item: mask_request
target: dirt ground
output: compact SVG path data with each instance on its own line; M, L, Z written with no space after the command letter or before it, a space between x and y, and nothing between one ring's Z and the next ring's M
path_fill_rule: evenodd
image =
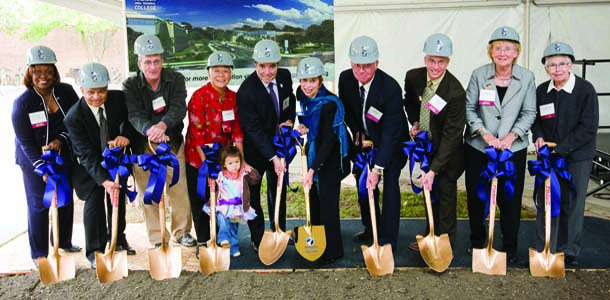
M509 269L506 276L492 276L472 273L471 269L452 269L440 274L424 269L396 270L393 275L378 277L371 277L366 269L354 269L326 271L303 271L280 273L264 273L237 271L222 272L208 276L193 272L183 272L179 278L161 281L154 281L146 271L132 271L127 278L111 283L99 284L93 270L79 269L74 279L46 287L41 284L37 272L26 275L0 278L0 299L198 299L202 298L215 299L416 299L610 299L610 270L593 271L587 270L567 271L565 279L556 279L532 277L528 269Z

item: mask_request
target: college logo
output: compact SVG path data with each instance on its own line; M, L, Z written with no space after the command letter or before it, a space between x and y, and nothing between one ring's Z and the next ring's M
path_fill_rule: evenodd
M97 73L95 71L91 71L91 80L95 82L97 81L98 77Z
M362 46L361 51L361 55L362 57L366 57L368 56L368 52L369 50L368 46Z
M264 52L264 56L267 57L271 57L271 49L269 48L265 48Z
M508 34L508 30L506 28L502 28L500 34L502 36L506 37Z
M443 48L444 44L442 40L441 42L440 38L438 41L437 39L436 48L436 52L439 53L440 53Z
M46 59L45 58L45 54L43 50L42 49L38 49L38 58L42 60Z
M306 244L309 246L313 246L315 242L314 241L313 237L307 237L306 240Z
M311 65L306 63L304 65L304 74L308 74L312 73L313 70L312 69Z
M154 47L153 41L149 39L146 41L146 45L148 49L153 49Z
M561 51L561 45L558 43L557 42L554 46L555 51Z
M223 55L220 53L217 54L217 59L218 63L222 63L223 61Z

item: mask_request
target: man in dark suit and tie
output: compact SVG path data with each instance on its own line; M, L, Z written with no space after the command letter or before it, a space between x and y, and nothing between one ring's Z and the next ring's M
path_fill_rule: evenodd
M436 152L430 159L429 164L430 172L422 172L420 181L425 189L432 190L435 181L434 194L438 195L437 199L432 205L434 228L441 234L447 233L453 249L457 230L457 217L456 213L457 195L457 181L465 167L463 156L463 133L466 120L466 94L459 80L446 70L450 60L449 57L452 53L452 41L444 34L436 33L427 38L424 45L424 60L425 66L407 71L405 78L405 106L409 121L412 125L410 132L411 138L421 131L428 131L429 137L436 147ZM419 251L418 243L415 242L409 245L410 250ZM427 222L426 235L429 231L429 226Z
M351 62L351 69L342 71L339 80L339 97L345 106L345 122L351 132L357 154L362 150L363 141L372 141L374 146L378 151L373 162L374 167L366 179L366 187L374 188L375 202L375 209L377 217L381 245L389 243L396 249L400 216L400 201L399 176L406 162L406 158L401 149L402 142L408 139L407 123L402 101L401 89L397 81L377 67L379 54L376 42L368 36L360 36L353 40L350 46L349 55ZM369 242L372 237L372 229L368 199L359 199L362 220L365 230L356 234L353 239L358 242ZM379 192L377 187L382 173L384 178L383 201L383 212L379 211ZM360 176L360 172L356 172L357 181Z
M109 77L107 69L103 65L96 63L84 65L80 72L81 91L83 96L68 112L64 121L72 141L74 152L78 159L78 164L75 168L74 175L74 186L78 197L85 201L83 215L86 244L86 255L91 264L91 268L95 268L95 251L104 252L109 238L108 233L112 232L111 223L111 215L112 209L110 197L119 186L110 175L107 169L102 167L102 153L108 142L112 142L117 147L125 147L129 145L133 130L127 119L127 111L123 92L115 90L108 90ZM127 254L136 255L135 250L131 248L127 242L124 232L126 226L125 217L125 193L123 189L119 194L118 205L119 210L118 223L117 250L127 250ZM108 194L108 201L104 204L105 194Z
M267 199L271 230L277 221L280 228L285 232L286 210L286 188L282 187L279 220L274 220L274 213L276 194L276 185L280 172L286 171L285 166L281 164L273 143L273 138L278 132L278 128L282 126L292 127L294 123L296 103L296 99L292 89L292 81L290 72L286 69L278 67L281 59L280 50L276 42L269 40L261 40L255 46L253 53L253 58L255 62L255 71L244 80L237 91L237 110L244 135L243 148L246 163L258 171L261 176L266 172L267 188ZM256 252L264 233L264 214L262 210L260 195L261 183L250 186L250 206L255 209L257 215L255 219L248 222L251 235L251 245Z

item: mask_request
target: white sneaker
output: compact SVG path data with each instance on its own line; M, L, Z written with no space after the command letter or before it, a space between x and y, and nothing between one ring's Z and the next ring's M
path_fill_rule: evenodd
M220 246L224 247L225 246L229 246L230 244L231 243L227 240L223 240L220 242Z
M233 254L231 255L234 257L239 257L241 255L239 251L238 251Z

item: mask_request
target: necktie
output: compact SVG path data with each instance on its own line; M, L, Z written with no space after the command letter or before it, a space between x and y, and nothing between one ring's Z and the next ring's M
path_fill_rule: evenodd
M420 109L419 128L420 131L429 131L430 127L429 128L430 118L430 110L426 108L426 105L433 96L434 94L433 83L430 79L427 84L426 88L424 89L422 97L422 101Z
M103 108L100 107L98 110L99 119L100 133L100 140L102 152L105 148L108 140L107 127L107 121L103 113Z
M361 103L363 106L364 108L365 94L365 90L364 86L361 86L360 89L360 99Z
M279 104L277 96L273 88L273 82L272 82L268 84L268 89L272 99L277 117L279 118L280 115L279 110Z

